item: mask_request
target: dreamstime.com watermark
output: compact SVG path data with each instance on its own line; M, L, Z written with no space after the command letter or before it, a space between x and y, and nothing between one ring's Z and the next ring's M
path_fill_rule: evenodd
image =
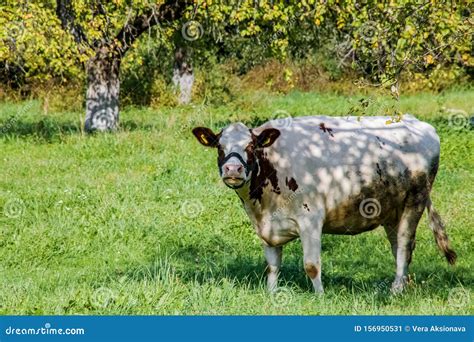
M380 215L381 211L381 207L380 203L377 199L373 198L369 198L362 200L359 206L359 211L361 215L365 218L371 219L376 217Z
M450 306L459 308L460 307L465 307L469 306L472 302L471 301L471 295L470 290L462 287L457 287L452 289L451 289L448 295L448 303Z
M180 208L180 211L183 216L187 218L192 219L198 217L204 210L204 206L200 200L194 199L190 199L192 200L187 200L183 202Z
M50 323L45 323L44 327L34 328L19 328L10 326L5 329L5 333L7 336L32 335L85 335L85 328L53 328Z
M463 110L455 109L445 109L445 112L450 114L448 119L449 125L452 128L456 130L468 129L470 120L468 113Z
M290 288L286 287L278 287L271 295L271 301L274 306L279 307L286 307L291 301L294 296L293 292Z
M293 119L289 112L288 112L284 110L276 110L273 114L270 122L272 127L277 129L281 129L290 127L293 123Z
M202 26L199 22L194 20L191 20L187 22L182 26L181 33L183 38L188 41L195 41L199 39L203 36L204 32L204 30Z
M13 219L21 217L24 213L26 207L23 200L19 198L12 198L5 203L3 210L4 215L9 218Z

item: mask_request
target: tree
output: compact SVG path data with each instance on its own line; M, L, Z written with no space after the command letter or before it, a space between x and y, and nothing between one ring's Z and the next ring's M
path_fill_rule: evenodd
M136 13L128 17L119 32L114 35L107 28L110 18L105 5L100 1L96 2L96 14L104 17L105 26L99 28L102 32L100 39L95 39L92 43L85 33L83 27L76 20L76 13L70 0L57 0L56 13L64 29L70 32L77 44L88 44L93 50L93 54L86 64L87 83L85 128L88 132L97 130L101 131L114 130L117 126L119 118L120 64L123 57L132 46L138 37L153 26L176 20L182 17L187 5L185 1L173 0L167 0L161 4L154 4L142 10L136 10Z
M443 2L404 0L392 1L383 5L352 0L336 1L241 0L237 1L203 0L73 0L3 0L0 7L0 81L21 88L30 80L58 79L65 82L78 79L87 81L86 114L85 126L87 130L112 130L117 127L119 114L120 70L140 70L140 75L146 74L140 64L144 49L135 49L152 32L159 33L152 47L165 47L166 53L160 53L150 66L163 72L173 69L175 78L167 78L183 89L181 102L188 102L190 85L194 82L193 68L205 64L219 63L228 59L238 62L238 70L241 74L270 57L303 59L313 54L323 54L323 63L333 65L340 73L355 74L375 84L393 86L403 73L416 80L429 81L429 77L456 80L465 73L472 74L474 59L472 52L472 4L464 0L446 7Z
M0 23L12 29L13 33L0 38L8 42L9 46L4 48L0 47L0 62L5 60L8 65L19 67L28 78L48 79L52 75L59 76L64 80L81 77L80 69L85 70L87 85L85 130L90 131L100 131L113 130L118 126L119 112L120 72L122 60L129 50L135 45L142 34L157 26L164 32L163 43L175 42L174 82L181 87L180 102L188 103L190 87L193 82L192 68L189 53L192 49L185 45L193 45L202 52L201 56L214 55L216 44L224 38L230 40L235 36L247 38L270 31L281 30L287 19L284 2L280 1L272 7L269 2L240 1L236 2L209 2L198 0L189 1L181 0L136 0L132 3L124 0L105 1L97 0L75 0L22 1L6 0L6 4L0 6L7 14L4 22L0 16ZM201 37L203 28L199 22L206 23L208 38L195 43L194 29L198 27L197 38ZM280 36L271 40L272 46L281 41ZM257 24L260 20L265 24L260 28ZM198 25L185 25L190 22ZM295 5L289 5L289 11Z

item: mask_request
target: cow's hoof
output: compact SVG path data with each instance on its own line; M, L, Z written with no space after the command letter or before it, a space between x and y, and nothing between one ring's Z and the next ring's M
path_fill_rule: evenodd
M407 282L407 277L405 276L403 277L397 277L392 284L391 291L392 294L401 294L404 290L406 286Z
M273 294L275 294L278 290L277 282L275 281L270 281L272 282L267 282L267 289L268 293Z
M320 286L314 286L314 290L315 294L319 295L323 295L324 294L324 290L322 286L322 285Z
M324 295L324 290L322 289L320 290L315 290L314 292L317 296L321 296Z

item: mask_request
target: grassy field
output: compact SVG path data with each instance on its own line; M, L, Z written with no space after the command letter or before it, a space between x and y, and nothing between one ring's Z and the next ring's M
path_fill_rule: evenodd
M458 264L451 268L438 251L424 215L418 229L417 245L410 271L411 283L405 294L393 297L389 291L394 275L394 262L383 229L356 236L323 236L323 282L326 293L317 297L303 271L300 241L285 246L279 292L273 296L266 293L264 280L265 264L261 245L236 195L222 184L218 176L215 151L203 149L189 132L196 125L206 125L218 129L238 119L252 125L273 117L325 114L330 115L361 114L360 96L349 97L330 94L293 93L285 96L258 94L244 97L222 107L192 106L159 110L128 108L121 113L122 127L118 133L86 136L80 130L83 113L43 113L39 101L0 105L0 314L348 314L473 314L474 260L473 238L474 234L474 130L467 128L467 114L474 115L474 90L460 90L438 95L423 94L401 98L396 107L431 123L438 129L442 144L441 165L432 196L434 203L444 220L458 257ZM373 98L362 114L382 113L394 104L389 98Z

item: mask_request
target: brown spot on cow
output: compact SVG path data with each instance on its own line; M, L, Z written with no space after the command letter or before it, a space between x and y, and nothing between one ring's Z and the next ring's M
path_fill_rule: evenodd
M296 181L293 177L288 180L287 176L286 178L286 184L288 188L294 192L298 189L298 185Z
M383 141L377 136L376 137L376 138L379 144L379 148L382 149L383 149L383 147L386 143Z
M380 163L376 163L377 173L381 179L382 176L382 171L379 164Z
M326 127L324 123L320 123L319 127L323 132L327 133L332 137L334 137L333 131L334 130L328 127Z
M309 213L310 210L307 204L305 203L304 202L303 206Z
M312 263L305 263L304 267L305 269L306 274L312 279L315 279L318 275L319 271L317 267L317 266Z
M388 187L390 184L390 183L387 177L384 177L384 170L386 175L386 170L387 168L386 163L382 162L382 168L379 163L376 163L376 171L379 176L380 181L383 182L384 185Z
M380 163L376 163L376 171L379 176L380 181L382 181L382 170L379 164Z
M249 191L250 195L250 199L261 202L264 188L270 184L274 193L278 194L282 193L278 184L277 172L271 162L267 159L265 154L262 149L255 149L256 140L246 148L248 160L253 164L253 169L251 178Z

